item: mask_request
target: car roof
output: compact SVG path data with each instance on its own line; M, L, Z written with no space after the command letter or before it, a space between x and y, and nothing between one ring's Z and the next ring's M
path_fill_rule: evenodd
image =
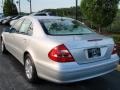
M43 19L62 19L60 18L65 19L71 19L66 17L53 16L35 16L33 17L40 20Z
M38 20L49 19L73 19L71 18L63 17L57 16L30 16Z

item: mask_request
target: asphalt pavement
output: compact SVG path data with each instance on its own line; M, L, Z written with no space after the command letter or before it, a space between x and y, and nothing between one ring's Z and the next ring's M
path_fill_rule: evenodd
M92 79L79 82L75 83L67 84L58 84L54 83L39 79L37 83L33 84L30 84L25 78L24 73L24 69L22 65L9 53L5 55L2 55L1 53L1 49L0 52L0 90L120 90L120 72L117 71L117 70L113 72L103 76ZM7 26L0 25L0 33L1 33L3 28Z

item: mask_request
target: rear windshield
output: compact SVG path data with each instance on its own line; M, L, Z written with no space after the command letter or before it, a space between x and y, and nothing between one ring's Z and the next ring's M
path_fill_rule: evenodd
M48 34L53 35L80 35L94 33L92 30L80 22L76 20L68 19L43 19L45 20L40 20L40 22L42 25L44 29Z

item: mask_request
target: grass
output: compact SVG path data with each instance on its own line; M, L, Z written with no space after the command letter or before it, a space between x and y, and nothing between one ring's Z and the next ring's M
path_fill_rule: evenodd
M117 71L120 71L120 65L117 66Z
M111 35L115 41L116 43L120 43L120 34L115 34Z

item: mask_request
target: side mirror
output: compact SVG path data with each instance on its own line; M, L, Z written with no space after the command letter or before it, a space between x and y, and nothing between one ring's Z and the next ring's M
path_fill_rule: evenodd
M10 32L10 28L8 27L4 28L3 27L3 32Z
M12 27L11 26L9 33L15 33L16 31L16 29Z

